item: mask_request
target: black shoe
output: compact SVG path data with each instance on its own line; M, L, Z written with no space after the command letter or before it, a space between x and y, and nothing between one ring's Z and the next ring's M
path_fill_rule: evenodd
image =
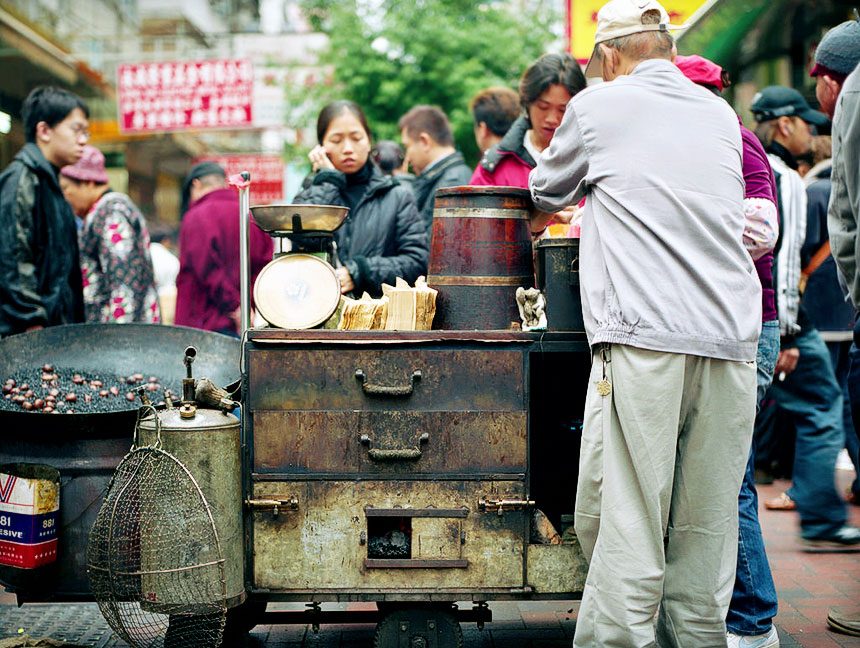
M757 485L769 485L774 483L774 478L773 474L766 470L761 468L756 468L754 472L754 480Z
M838 552L856 552L860 551L860 529L849 525L845 525L829 535L816 538L804 538L803 551L813 553Z

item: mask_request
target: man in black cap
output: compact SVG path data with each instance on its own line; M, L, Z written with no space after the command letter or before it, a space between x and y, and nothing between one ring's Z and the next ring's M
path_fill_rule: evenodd
M831 365L828 349L800 303L801 248L805 240L807 217L807 198L804 185L796 170L796 158L811 150L813 127L827 124L826 115L812 109L799 92L786 87L770 86L754 96L751 110L757 121L756 134L764 145L776 177L781 221L775 268L775 283L781 334L781 348L770 393L781 408L792 416L797 434L792 488L777 498L764 502L767 509L798 510L805 551L815 552L860 550L860 530L847 524L846 506L835 487L835 466L837 457L844 444L842 421L842 394Z
M182 195L183 218L180 230L180 268L177 280L177 296L175 324L194 327L238 336L240 317L239 204L237 192L226 186L226 174L222 167L212 162L203 162L194 166L184 181ZM252 283L263 266L272 259L273 241L252 222L250 236Z

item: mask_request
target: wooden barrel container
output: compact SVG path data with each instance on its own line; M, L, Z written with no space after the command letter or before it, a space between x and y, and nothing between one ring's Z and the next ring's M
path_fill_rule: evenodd
M510 329L511 323L520 321L515 298L516 287L534 287L532 244L529 225L530 195L527 190L509 187L478 187L464 186L441 189L436 192L429 265L428 284L439 291L433 328L463 330Z

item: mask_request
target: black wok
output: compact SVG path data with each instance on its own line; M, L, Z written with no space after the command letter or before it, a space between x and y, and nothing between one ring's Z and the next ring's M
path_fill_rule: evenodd
M195 377L207 377L223 387L239 378L240 341L231 337L190 328L149 324L78 324L54 327L0 339L0 377L9 376L24 368L40 367L46 363L82 371L123 376L136 372L157 376L167 384L180 385L185 374L184 349L188 346L195 346L198 352L193 367ZM15 410L0 410L0 439L15 430L71 432L85 433L104 426L126 426L133 423L139 403L132 402L126 411L101 413L81 413L53 416Z

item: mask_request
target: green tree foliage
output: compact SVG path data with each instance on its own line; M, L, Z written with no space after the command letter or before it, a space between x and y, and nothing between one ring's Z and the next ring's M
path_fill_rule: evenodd
M376 139L400 139L396 121L410 108L419 104L437 105L445 111L452 123L457 145L465 154L469 163L476 164L478 155L468 103L475 93L488 86L503 85L516 89L519 78L526 67L556 41L562 17L554 9L559 3L545 0L470 2L466 0L303 0L304 8L313 25L329 35L330 42L320 61L331 70L331 83L318 84L306 105L317 110L329 100L345 98L355 101L365 110Z

